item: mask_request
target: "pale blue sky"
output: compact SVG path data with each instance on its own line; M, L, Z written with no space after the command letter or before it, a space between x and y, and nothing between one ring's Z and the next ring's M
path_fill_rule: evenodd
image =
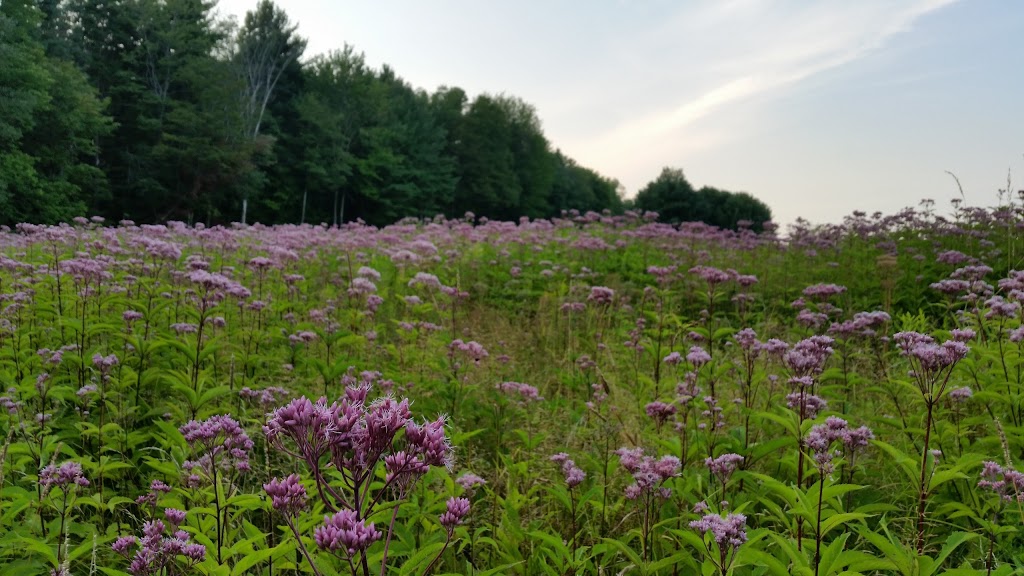
M1005 0L833 0L604 1L526 0L499 2L474 0L278 0L309 40L309 55L352 44L375 67L386 63L412 85L432 91L441 85L459 85L472 96L482 92L514 94L535 106L551 144L587 166L622 182L631 197L666 166L681 167L691 183L750 192L768 204L781 224L802 216L814 222L836 222L854 210L893 212L932 197L943 210L958 192L946 169L958 174L970 204L993 205L1011 169L1017 190L1024 188L1024 2ZM257 0L220 0L221 12L242 16Z

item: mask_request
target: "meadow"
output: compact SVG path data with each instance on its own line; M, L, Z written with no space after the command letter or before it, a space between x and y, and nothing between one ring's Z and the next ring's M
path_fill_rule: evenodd
M1015 468L1024 459L1021 303L1024 299L1024 209L954 206L945 217L926 204L892 215L854 213L839 225L730 231L698 224L666 225L651 214L568 213L558 219L499 222L477 219L405 221L379 229L365 225L210 228L79 219L61 226L20 225L0 234L0 574L213 575L627 574L644 575L1003 575L1024 573L1024 474Z

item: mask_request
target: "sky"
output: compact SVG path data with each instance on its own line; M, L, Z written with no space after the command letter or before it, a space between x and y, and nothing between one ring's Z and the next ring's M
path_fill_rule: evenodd
M619 181L631 198L666 167L681 168L691 184L752 193L771 207L776 221L787 225L800 216L814 223L838 222L856 210L891 213L931 198L942 213L961 192L950 172L957 176L969 205L993 206L1001 189L1024 190L1024 2L1004 0L592 0L521 0L500 2L475 0L277 0L308 40L307 56L352 45L374 68L386 64L411 85L431 92L442 86L460 86L471 96L483 93L514 95L535 106L550 144L581 164ZM241 17L257 0L219 0L219 13Z

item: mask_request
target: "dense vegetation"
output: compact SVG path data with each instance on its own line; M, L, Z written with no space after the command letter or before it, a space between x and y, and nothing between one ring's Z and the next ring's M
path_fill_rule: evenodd
M471 98L459 87L443 87L431 93L412 87L387 66L375 71L353 47L312 57L283 9L263 0L239 24L213 18L215 2L207 0L3 0L0 9L0 224L56 223L84 213L151 224L174 219L209 224L234 222L337 224L358 219L381 226L405 217L463 216L466 212L501 220L558 216L568 209L623 212L622 190L618 182L580 165L551 146L533 107L513 96L483 94ZM701 220L705 214L696 212L682 219ZM713 222L734 228L736 220Z
M0 237L0 373L5 391L0 398L0 574L492 574L979 575L1024 573L1022 522L1024 435L1021 302L1024 298L1020 206L992 210L957 207L951 219L912 209L890 217L855 214L839 226L793 228L784 240L773 233L654 223L634 213L519 222L434 220L374 227L118 225L80 219L72 226L21 225Z
M658 178L639 191L632 205L638 210L658 212L661 220L674 223L691 221L701 222L721 228L735 228L739 222L745 221L751 223L756 231L762 230L762 224L771 220L771 212L767 205L746 193L733 193L707 186L695 191L680 169L665 168Z
M548 217L566 209L622 211L617 182L579 165L550 146L533 107L514 97L483 95L470 99L460 88L442 88L432 93L413 89L388 67L375 71L352 48L304 59L305 43L282 9L264 0L239 26L212 18L214 3L204 0L5 0L0 7L0 84L3 113L0 120L0 223L55 222L86 213L150 222L177 219L207 223L243 220L276 223L364 221L384 225L406 216L461 215L468 211L493 218Z

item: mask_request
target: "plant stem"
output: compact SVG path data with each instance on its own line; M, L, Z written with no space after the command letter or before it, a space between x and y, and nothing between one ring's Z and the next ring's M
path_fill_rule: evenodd
M451 542L452 536L452 531L449 531L447 537L445 544L441 551L437 554L427 567L425 571L423 572L423 576L429 574L434 565L441 556L445 551Z
M577 549L577 538L576 507L574 493L572 488L569 488L570 502L571 502L572 530L571 545L572 555L571 562L575 569L575 561Z
M219 494L219 486L218 477L216 469L216 462L214 461L211 466L213 473L213 481L214 495L216 514L216 528L217 550L217 558L218 564L222 564L222 554L221 550L222 546L221 508Z
M819 576L819 571L821 559L821 544L822 540L821 527L822 505L824 488L824 475L820 475L819 482L819 493L817 507L817 514L815 536L816 540L815 557L815 576Z
M300 551L305 558L315 576L320 576L320 572L318 570L306 548L298 531L294 524L293 520L290 516L286 516L286 521L296 539Z
M925 536L924 532L925 514L925 510L927 502L926 472L929 449L934 400L927 398L926 400L927 408L925 426L924 448L922 453L919 492L917 529L917 554L923 554Z
M391 540L400 505L396 504L393 509L393 515L388 530L385 542L383 554L381 561L381 568L380 575L384 576L385 574L387 563L387 558L390 541Z

